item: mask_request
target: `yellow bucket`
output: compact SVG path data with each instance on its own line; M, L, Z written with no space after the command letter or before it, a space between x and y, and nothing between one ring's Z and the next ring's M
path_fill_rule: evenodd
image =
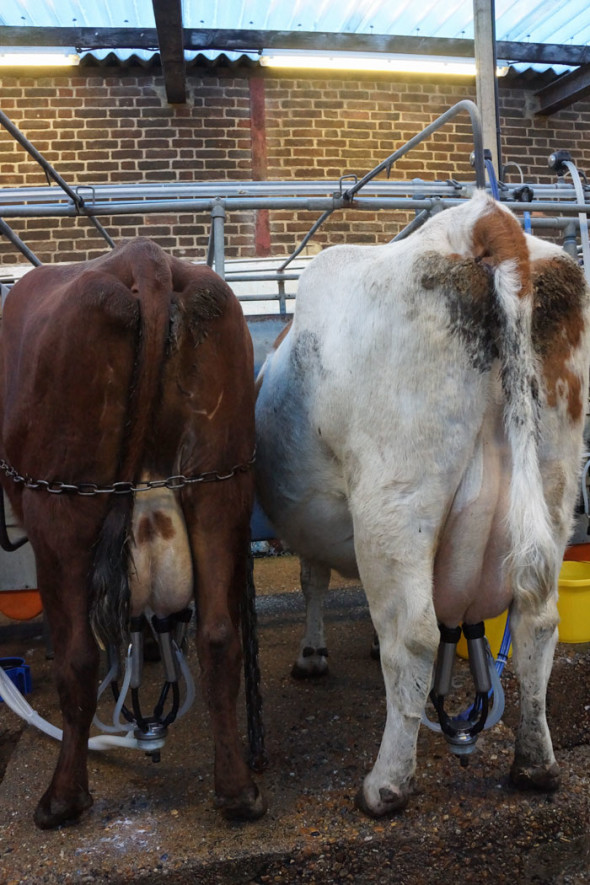
M558 629L559 641L569 643L581 643L590 642L590 561L564 561L561 567L558 584L559 589L558 606L560 621ZM496 658L501 646L507 615L505 611L502 615L485 621L485 631L493 656ZM457 654L464 659L468 659L467 642L463 634L457 645Z
M590 642L590 562L582 561L563 561L558 582L559 593L558 608L560 617L559 632L559 640L568 643L579 643Z
M500 650L506 624L507 616L507 611L499 616L485 621L485 634L491 649L492 655L496 658ZM468 659L468 650L467 641L462 633L462 635L457 645L457 653L461 658ZM510 647L508 657L511 657L512 652Z

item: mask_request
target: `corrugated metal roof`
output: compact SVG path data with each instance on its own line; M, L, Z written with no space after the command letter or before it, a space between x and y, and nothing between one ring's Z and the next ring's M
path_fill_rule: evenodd
M185 28L278 30L455 38L474 38L473 0L424 0L420 3L410 0L277 0L184 0L183 5L183 24ZM27 27L156 28L151 0L27 0L1 0L0 25ZM590 42L590 5L587 0L496 0L496 36L499 41L586 45ZM149 58L152 52L135 49L134 54L139 58ZM100 59L114 50L93 50L92 54ZM119 58L130 57L123 47L115 51ZM200 53L212 59L221 53L213 51ZM187 59L194 58L197 53L187 53ZM521 64L520 69L529 68L530 64ZM232 53L225 51L225 55L232 60ZM547 65L534 66L545 70Z
M224 0L220 2L186 0L182 5L184 26L190 28L212 28L321 31L473 38L473 0L426 0L419 4L412 0L393 3L385 0L283 0ZM114 27L154 28L155 22L151 0L58 0L3 0L0 12L0 23L7 26ZM583 44L590 42L590 6L586 0L496 0L496 24L498 40Z

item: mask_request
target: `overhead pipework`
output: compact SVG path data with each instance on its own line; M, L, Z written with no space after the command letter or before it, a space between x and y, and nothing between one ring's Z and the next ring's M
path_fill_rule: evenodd
M469 199L476 188L486 189L520 216L525 229L561 231L562 243L569 253L583 262L586 275L590 279L590 250L588 238L589 185L584 175L577 170L569 154L556 150L549 159L557 180L550 184L525 181L521 171L520 181L509 183L496 175L492 152L484 145L480 112L474 103L468 100L458 102L361 178L344 174L339 180L186 182L84 185L70 185L0 110L0 123L41 166L49 182L48 186L0 188L0 231L31 264L41 264L37 256L12 229L7 219L71 217L88 219L112 249L115 242L98 218L163 213L186 213L206 215L211 220L207 262L232 284L260 284L265 292L237 296L244 301L276 302L280 313L285 315L288 296L286 285L297 281L301 269L291 264L323 224L338 210L353 210L361 212L402 211L414 216L394 239L404 239L434 213ZM269 261L253 269L231 267L226 258L226 223L233 212L262 210L315 211L319 216L301 242L288 257ZM474 181L395 180L390 177L396 162L460 114L468 114L472 129ZM515 162L504 167L505 172L512 166L521 169ZM268 284L276 285L276 291L268 292Z

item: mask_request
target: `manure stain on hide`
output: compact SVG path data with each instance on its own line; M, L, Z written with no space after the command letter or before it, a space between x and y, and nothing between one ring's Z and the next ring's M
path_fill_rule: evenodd
M322 376L326 373L322 364L320 341L318 337L315 333L308 330L303 330L297 337L294 343L291 355L293 365L298 375L302 377L313 369L314 369Z
M443 255L432 251L420 257L414 267L420 277L422 287L426 290L436 290L442 294L448 310L449 326L452 333L458 335L463 343L473 367L480 372L488 372L497 353L496 343L498 323L494 306L492 277L487 265L470 258L463 258L458 255Z
M209 323L223 315L232 294L226 283L215 275L211 269L203 265L191 266L180 260L170 258L174 295L170 304L169 326L166 344L167 357L177 352L187 338L192 341L192 347L196 349L208 335Z

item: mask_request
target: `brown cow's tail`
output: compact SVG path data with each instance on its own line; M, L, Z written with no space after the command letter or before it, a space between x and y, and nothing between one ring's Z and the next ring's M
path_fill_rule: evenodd
M149 240L140 240L127 247L127 252L113 253L113 263L118 277L123 279L138 304L138 320L135 333L133 368L128 392L127 417L117 469L113 481L137 482L140 478L145 441L159 395L169 326L172 279L169 266L162 252ZM128 493L113 495L95 547L91 584L91 626L98 641L102 646L119 643L127 636L130 598L129 569L131 562L131 530L134 496Z
M128 575L131 562L130 542L132 506L131 496L119 495L110 507L103 523L95 549L91 579L91 601L90 616L91 628L100 646L105 649L110 645L119 645L127 635L128 629L130 590Z
M552 593L556 587L558 563L557 550L543 488L538 449L540 422L540 388L538 367L532 340L533 295L527 242L519 224L509 211L491 202L473 228L474 253L493 268L497 325L497 344L501 365L501 377L504 396L504 422L512 456L513 465L511 478L508 523L511 540L511 552L507 560L514 596L521 605L535 607Z

